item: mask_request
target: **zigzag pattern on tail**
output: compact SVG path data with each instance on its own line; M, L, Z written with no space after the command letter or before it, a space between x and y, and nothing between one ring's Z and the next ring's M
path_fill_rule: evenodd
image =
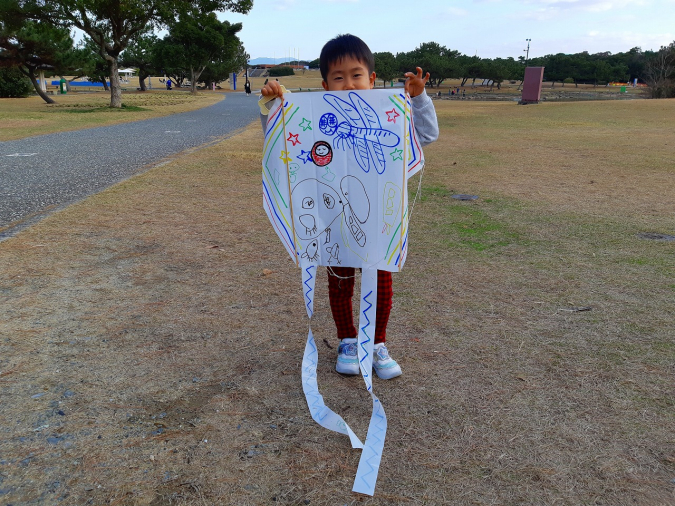
M305 297L308 299L306 304L309 316L311 317L313 314L313 310L311 306L312 304L312 299L309 295L314 288L307 284L308 282L312 281L313 277L312 273L310 273L310 269L316 268L314 267L316 266L310 265L305 270L309 277L302 283L307 287L307 291L305 293Z

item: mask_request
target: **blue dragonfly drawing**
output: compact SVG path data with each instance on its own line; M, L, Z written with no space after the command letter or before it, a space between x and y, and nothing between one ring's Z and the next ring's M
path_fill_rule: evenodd
M400 139L398 135L391 131L383 128L377 113L368 103L355 92L350 92L348 96L351 103L331 94L324 95L324 99L343 117L345 121L339 122L335 114L331 112L323 114L319 122L319 128L322 133L331 136L335 135L333 142L334 147L344 150L348 147L352 149L358 165L367 173L374 167L378 174L382 174L386 167L386 162L382 147L394 147L399 145Z

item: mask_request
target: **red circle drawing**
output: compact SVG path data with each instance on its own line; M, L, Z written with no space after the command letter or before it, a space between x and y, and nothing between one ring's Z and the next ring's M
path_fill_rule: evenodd
M332 149L329 143L325 141L317 141L313 146L311 152L312 161L318 166L322 167L328 165L332 160L333 152L332 154Z

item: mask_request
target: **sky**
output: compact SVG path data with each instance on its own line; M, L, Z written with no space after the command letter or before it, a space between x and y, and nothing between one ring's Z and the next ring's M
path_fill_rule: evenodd
M529 58L548 54L609 51L613 53L625 52L638 45L644 50L656 50L675 41L675 0L467 0L463 1L435 0L254 0L253 9L246 15L223 12L218 18L244 24L239 36L251 58L268 57L281 61L289 55L294 59L312 60L319 57L321 48L326 41L341 33L351 33L363 39L374 52L408 52L425 42L434 42L464 54L486 58L524 56L530 38Z

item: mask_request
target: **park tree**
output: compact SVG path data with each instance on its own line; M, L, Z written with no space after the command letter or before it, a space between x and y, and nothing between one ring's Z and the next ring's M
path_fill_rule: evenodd
M1 0L5 3L11 2L16 7L16 11L25 18L68 28L76 28L82 31L97 44L100 54L108 63L111 93L110 107L118 108L122 107L121 90L118 69L118 57L129 45L134 37L150 28L163 28L175 22L180 16L190 12L208 13L216 11L232 11L245 14L251 9L253 0L126 0L122 2L118 0Z
M491 60L486 60L484 66L485 78L490 79L492 82L491 86L497 85L497 89L501 89L501 83L505 80L513 78L516 71L514 66L519 64L512 58L506 59L496 58Z
M646 53L639 47L634 47L625 53L621 53L620 56L623 64L627 67L630 81L636 79L643 79L644 72L646 67L647 59Z
M476 56L458 55L457 60L458 66L457 75L461 80L461 86L464 87L469 79L472 79L472 87L475 82L475 80L483 75L484 69L480 57Z
M383 83L383 87L386 87L386 82L392 80L397 77L400 73L397 65L396 58L391 52L374 52L375 69L374 70L378 78L382 79Z
M53 99L47 95L38 82L38 73L43 80L45 72L52 74L58 74L77 65L76 60L73 55L73 42L69 30L61 27L33 21L25 21L3 15L0 19L0 67L15 67L30 80L37 94L47 103L54 103Z
M180 76L189 76L192 93L196 92L196 87L202 73L209 64L235 60L239 67L231 70L240 70L245 64L245 55L242 44L236 35L242 28L241 23L231 24L227 21L219 21L214 13L201 14L194 12L189 15L181 15L177 21L170 26L169 33L156 47L156 64L169 75L176 74L176 82L181 84Z
M134 67L138 69L138 75L140 91L146 91L146 85L145 80L152 75L156 73L153 54L159 39L151 32L140 33L133 37L128 47L121 54L120 61L123 66L128 67Z
M279 65L274 67L269 70L269 77L278 77L294 75L295 73L292 67L287 65Z
M227 79L234 72L236 72L245 67L250 56L245 51L243 44L240 43L235 52L230 52L221 55L221 59L210 63L205 68L201 76L201 80L208 89L218 83Z
M459 52L455 50L451 50L435 42L430 42L422 44L416 49L401 56L397 55L397 61L399 61L399 70L403 70L403 72L414 71L415 66L420 66L425 72L429 72L431 76L429 82L432 87L439 87L442 82L448 78L455 77L459 69L459 63L457 59Z
M548 55L545 67L545 72L546 80L551 81L551 87L553 88L556 82L562 82L569 77L571 77L572 71L571 59L568 55L561 53L553 55Z
M0 67L0 98L23 98L29 96L33 87L28 78L15 67Z

